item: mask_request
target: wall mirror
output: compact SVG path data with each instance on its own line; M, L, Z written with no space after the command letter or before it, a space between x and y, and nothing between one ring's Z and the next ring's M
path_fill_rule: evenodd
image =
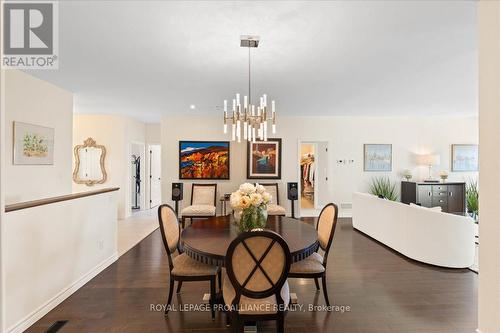
M84 141L83 145L77 145L74 147L75 167L73 174L73 181L78 184L86 184L88 187L96 184L101 184L105 182L107 178L107 174L105 168L105 164L106 148L102 145L97 145L95 140L89 138Z

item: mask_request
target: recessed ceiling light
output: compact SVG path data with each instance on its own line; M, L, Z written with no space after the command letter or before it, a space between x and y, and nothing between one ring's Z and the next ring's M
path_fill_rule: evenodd
M193 104L191 104L190 107L191 110L193 110L197 107Z

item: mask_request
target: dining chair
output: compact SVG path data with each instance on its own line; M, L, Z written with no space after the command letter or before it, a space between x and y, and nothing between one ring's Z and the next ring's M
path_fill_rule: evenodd
M196 218L206 218L216 216L216 206L217 188L217 184L192 184L191 198L190 205L181 210L182 228L186 227L185 226L185 221L188 217L191 221Z
M280 206L279 197L279 184L277 183L268 183L266 184L259 184L263 186L264 186L266 190L272 197L271 201L267 206L267 211L268 215L273 216L284 216L286 215L286 211L284 207Z
M234 332L242 332L246 321L258 321L277 320L277 332L284 332L284 316L290 301L289 287L287 278L291 263L291 255L287 243L279 234L271 231L256 231L242 233L232 241L228 248L225 260L225 270L223 282L223 296L226 307L230 310L227 314Z
M326 280L326 272L328 256L333 240L338 216L338 209L337 205L333 203L328 203L322 210L319 216L316 228L318 233L318 239L319 247L325 252L323 257L319 253L315 252L305 259L292 264L289 275L290 278L312 278L314 279L317 290L320 290L318 279L321 278L324 298L327 306L330 306L327 289Z
M212 320L215 320L215 299L216 291L215 289L216 277L219 272L218 267L202 263L191 258L186 253L180 253L179 247L180 239L180 229L177 216L173 208L167 204L159 205L158 214L159 224L164 246L168 257L170 275L169 290L167 305L165 311L165 315L167 315L172 299L174 284L175 280L178 282L177 293L180 292L183 281L210 281L210 303L212 311ZM177 256L173 257L173 253L178 252Z

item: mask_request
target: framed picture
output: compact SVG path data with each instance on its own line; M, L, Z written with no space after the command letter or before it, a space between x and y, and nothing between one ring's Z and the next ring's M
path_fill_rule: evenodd
M13 127L14 146L13 149L13 164L18 165L54 165L54 135L55 129L21 122L14 122Z
M230 145L229 141L179 141L179 179L230 179Z
M280 138L270 139L267 141L248 142L247 147L247 179L281 179L281 154L282 148L281 144L282 142Z
M392 171L392 144L364 144L364 171L372 172L387 172Z
M479 166L478 145L474 144L452 144L452 172L462 172L479 171Z

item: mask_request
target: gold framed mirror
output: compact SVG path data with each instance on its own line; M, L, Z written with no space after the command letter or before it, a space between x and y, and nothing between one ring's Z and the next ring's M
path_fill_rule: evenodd
M105 162L106 150L105 146L97 144L95 140L90 137L84 141L83 145L77 145L74 147L75 167L73 174L73 181L78 184L84 184L88 186L92 186L96 184L101 184L105 182L107 178L107 174L105 168Z

